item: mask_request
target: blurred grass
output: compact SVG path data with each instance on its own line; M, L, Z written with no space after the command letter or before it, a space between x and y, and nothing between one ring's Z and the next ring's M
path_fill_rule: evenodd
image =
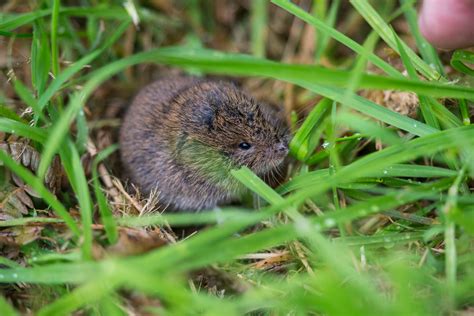
M315 62L328 53L327 45L330 38L349 48L355 54L348 57L350 67L335 69L320 66L286 64L263 58L269 46L270 3L263 1L251 2L249 27L251 31L249 50L254 56L183 46L157 48L142 52L137 49L123 56L119 52L128 33L142 31L132 27L130 11L106 1L96 7L70 7L58 0L52 0L30 12L0 15L0 35L12 38L31 34L31 82L12 80L16 97L33 110L31 125L17 116L0 117L0 131L28 139L40 150L42 157L35 175L4 151L0 151L0 169L9 169L31 186L57 217L48 217L33 210L25 217L0 222L4 229L44 225L47 237L61 242L61 251L33 241L42 256L36 257L22 248L27 264L19 264L4 257L0 258L0 283L9 284L20 283L45 289L50 285L57 285L52 294L45 295L35 311L38 315L66 315L81 310L93 315L122 315L128 303L124 289L160 299L161 306L142 306L152 313L173 315L194 314L219 315L265 314L392 315L425 315L459 313L474 305L473 207L472 186L474 147L474 128L469 123L469 100L474 100L474 89L470 86L448 81L436 52L422 39L416 29L416 12L411 1L404 1L396 13L404 12L421 56L409 47L368 1L350 1L372 28L362 46L336 29L341 3L315 2L312 15L291 2L278 0L272 2L317 29ZM82 160L91 131L84 116L85 106L107 80L122 80L117 75L132 66L145 63L163 64L210 73L248 77L266 77L291 83L323 98L301 119L290 145L293 161L289 178L275 190L245 167L232 174L264 202L261 208L239 205L201 213L156 213L139 216L111 212L114 206L100 180L98 168L117 147L108 147L93 158L91 176L86 172ZM191 226L210 225L191 237L133 256L101 256L94 252L98 244L120 245L121 230L127 227ZM389 89L409 91L419 95L422 120L401 115L357 94L361 90ZM220 296L193 280L190 272L211 266L221 269L246 286L242 294L227 292ZM60 157L70 189L55 196L42 184L47 170L56 154ZM409 78L373 52L379 37L399 54ZM148 29L158 23L174 23L167 15L136 5L141 28ZM273 254L286 250L291 257L279 264L244 259L247 254ZM457 52L451 61L459 72L470 74L463 66L473 56ZM15 315L12 300L0 298L0 315ZM384 76L368 74L367 61L384 71ZM443 105L446 98L461 106L459 113ZM74 54L73 63L62 63L66 49ZM45 224L65 224L65 235ZM85 18L85 26L70 23L76 17ZM103 226L105 237L96 231L100 222ZM191 14L200 8L195 1ZM15 303L15 308L23 311L25 307ZM282 272L274 273L271 269L279 267ZM257 268L256 262L270 268ZM105 30L96 28L104 22Z

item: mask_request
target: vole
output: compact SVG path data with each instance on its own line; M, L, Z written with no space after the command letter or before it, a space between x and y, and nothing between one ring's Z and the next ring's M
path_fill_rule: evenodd
M126 113L120 132L121 159L130 180L146 194L156 189L160 203L176 211L197 211L228 203L238 198L244 190L244 186L231 176L230 170L246 166L261 176L272 172L281 165L288 152L289 135L283 119L268 105L260 103L231 83L191 77L182 77L163 78L148 85L139 92Z

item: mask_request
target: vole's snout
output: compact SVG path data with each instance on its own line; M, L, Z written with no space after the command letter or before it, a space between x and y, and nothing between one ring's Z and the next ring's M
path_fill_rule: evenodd
M281 142L276 145L276 150L279 152L285 152L285 154L288 150L288 145L286 143L282 142Z
M273 146L273 151L276 155L281 156L283 157L287 155L289 150L288 146L288 142L285 140L281 140Z

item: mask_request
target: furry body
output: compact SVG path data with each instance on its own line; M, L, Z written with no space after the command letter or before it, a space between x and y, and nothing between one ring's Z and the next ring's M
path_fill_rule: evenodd
M232 201L242 193L243 186L230 175L230 170L244 165L261 175L270 172L274 168L281 164L288 151L288 140L283 121L266 105L258 104L254 99L231 84L190 77L177 77L158 80L142 89L135 98L126 115L120 133L121 157L124 166L133 183L137 184L147 195L153 190L157 190L160 203L174 210L196 210L207 209Z

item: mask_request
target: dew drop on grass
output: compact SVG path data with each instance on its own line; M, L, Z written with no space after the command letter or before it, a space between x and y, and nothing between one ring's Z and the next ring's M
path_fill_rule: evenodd
M329 147L330 143L331 142L325 141L324 142L322 145L323 148L325 149Z
M412 127L417 128L417 124L416 123L412 125L414 126Z
M383 170L383 174L388 174L388 171L387 170Z
M18 275L15 273L11 275L13 276L12 277L16 279L17 277L18 279Z
M303 220L298 220L296 221L295 222L295 226L298 231L305 233L309 233L311 232L311 228L308 222L309 221Z
M331 227L335 225L336 224L334 219L330 218L329 218L324 221L324 225L327 227Z
M375 212L379 211L379 207L376 205L372 205L371 208L371 210Z
M4 277L4 275L2 274L0 274L0 279L3 279Z

